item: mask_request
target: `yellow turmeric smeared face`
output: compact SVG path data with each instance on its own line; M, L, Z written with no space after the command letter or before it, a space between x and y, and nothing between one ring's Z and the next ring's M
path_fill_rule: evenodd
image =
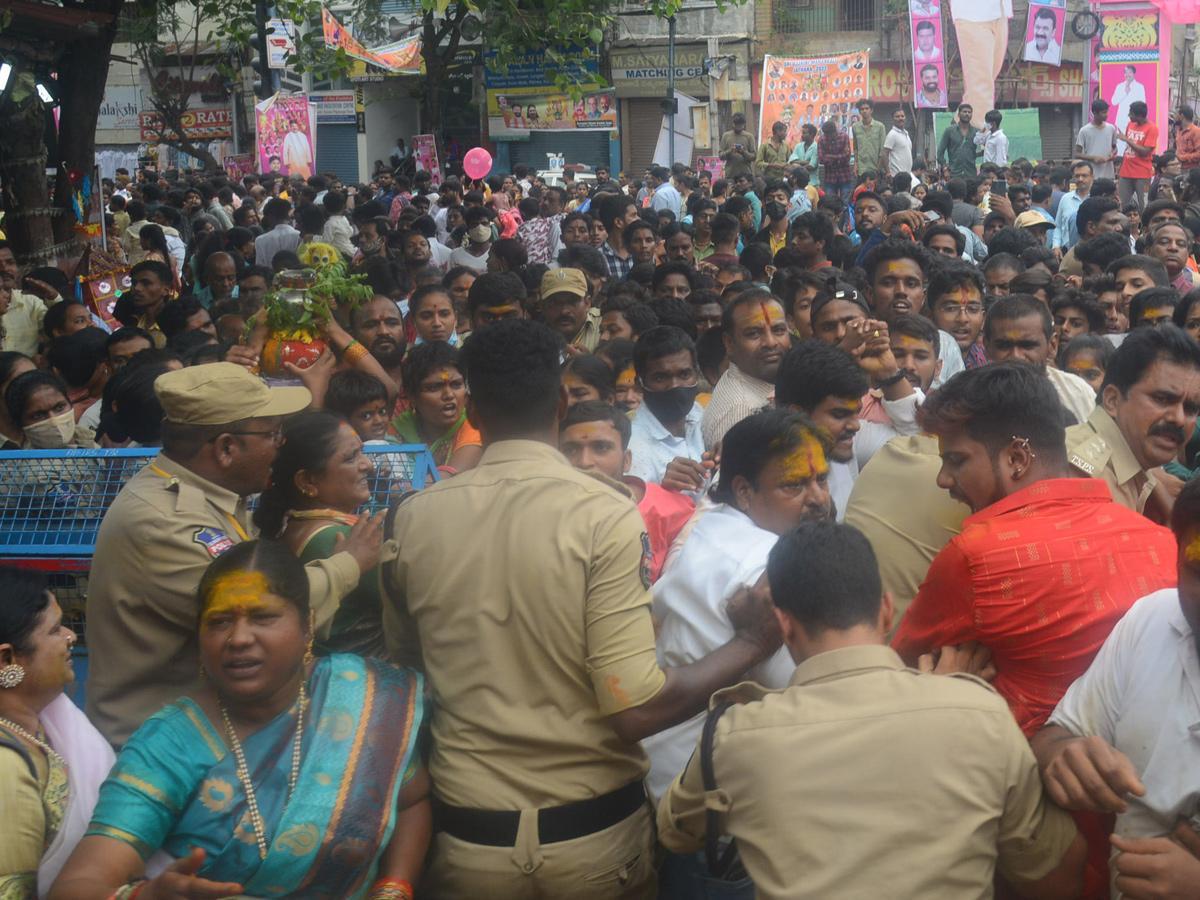
M302 620L299 607L273 592L262 572L241 570L224 574L213 581L206 593L200 624L199 638L201 662L205 676L232 708L239 701L268 702L281 697L281 711L294 700L303 666L303 659L311 636L307 619Z
M818 437L812 431L804 430L797 445L790 449L782 450L768 459L753 484L738 479L740 507L758 527L780 535L795 527L804 519L827 519L831 506L828 484L829 465Z
M208 594L202 620L202 628L214 622L220 623L231 617L248 616L273 606L269 598L275 599L276 603L281 602L271 594L264 575L258 572L235 572L224 576L214 582Z

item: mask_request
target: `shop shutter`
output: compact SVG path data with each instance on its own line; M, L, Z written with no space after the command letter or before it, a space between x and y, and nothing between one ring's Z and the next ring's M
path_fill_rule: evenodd
M1039 122L1042 144L1042 158L1046 160L1064 161L1072 158L1074 150L1073 140L1078 130L1075 126L1076 112L1058 106L1059 112L1055 113L1056 107L1051 105L1041 105L1039 109Z
M600 130L562 133L556 132L532 132L529 141L510 142L511 158L513 165L524 164L534 169L546 169L548 165L547 153L562 153L565 164L581 164L591 166L608 165L609 155L610 130Z
M621 129L623 143L622 168L632 177L641 178L643 172L652 162L662 128L663 115L659 98L631 98L623 101Z
M316 157L316 173L335 172L345 185L360 182L358 151L358 139L357 126L353 124L317 124Z

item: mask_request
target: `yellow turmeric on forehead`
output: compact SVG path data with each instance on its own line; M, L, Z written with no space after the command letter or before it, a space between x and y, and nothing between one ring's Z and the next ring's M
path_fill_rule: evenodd
M243 615L251 611L263 608L270 604L266 598L272 593L263 574L259 572L243 571L224 575L214 581L207 594L203 618L207 620L215 616L232 614Z
M1200 531L1196 531L1193 535L1186 547L1184 551L1187 562L1192 563L1200 562Z
M828 466L821 443L813 433L806 431L799 445L787 454L782 461L784 475L790 481L805 481L819 476L828 471Z

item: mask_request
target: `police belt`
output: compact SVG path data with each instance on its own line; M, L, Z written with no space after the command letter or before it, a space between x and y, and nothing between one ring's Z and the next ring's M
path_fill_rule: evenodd
M560 806L537 810L539 844L544 845L577 839L606 829L633 815L646 803L646 793L642 782L638 781L604 795ZM435 799L433 804L434 832L445 832L465 842L486 846L513 847L516 843L521 812L471 809L448 806Z

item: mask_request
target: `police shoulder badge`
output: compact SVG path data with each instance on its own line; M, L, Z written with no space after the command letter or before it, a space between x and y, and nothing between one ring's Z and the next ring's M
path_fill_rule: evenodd
M651 587L651 576L653 555L649 536L647 532L641 533L641 540L643 553L640 568L640 575L643 586L648 591Z
M214 528L206 527L195 530L193 541L204 546L210 556L215 559L234 546L234 542L224 533Z

